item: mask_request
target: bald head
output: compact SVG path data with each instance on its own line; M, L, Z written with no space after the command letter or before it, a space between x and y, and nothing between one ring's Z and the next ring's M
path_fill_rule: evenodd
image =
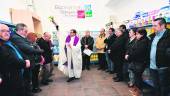
M5 40L3 41L8 41L10 37L10 33L9 28L8 26L4 24L0 24L0 39Z
M0 30L4 29L8 29L9 31L9 27L8 26L4 24L0 24Z
M86 37L90 36L90 31L88 30L85 31L85 36L88 36Z
M43 36L43 39L47 41L49 41L51 38L51 34L49 32L45 32Z
M105 29L103 28L100 29L100 34L105 34Z

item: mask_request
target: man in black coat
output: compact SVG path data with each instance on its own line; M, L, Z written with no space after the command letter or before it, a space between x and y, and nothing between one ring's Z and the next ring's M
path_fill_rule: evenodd
M166 29L166 22L164 18L158 18L154 20L153 24L153 28L154 28L156 32L150 35L151 42L150 47L150 70L152 79L154 86L154 96L169 96L168 93L169 92L170 92L170 59L170 29Z
M34 62L34 58L33 54L41 54L43 51L44 50L36 49L33 47L32 48L31 42L27 40L26 35L27 37L27 31L28 33L27 26L25 24L21 23L20 23L16 25L16 33L13 34L10 39L11 41L12 42L23 52L24 56L28 58L31 62L31 68L25 68L24 71L24 79L26 91L26 96L32 96L33 94L31 92L31 69L35 66L32 64L36 64L32 62Z
M90 36L90 31L86 31L85 34L84 38L83 36L81 40L81 45L82 53L83 55L82 54L83 58L82 56L83 60L83 69L82 67L83 71L85 69L90 70L90 56L87 55L82 52L85 50L86 49L93 50L93 47L94 41L93 37Z
M0 62L0 96L25 96L23 82L23 74L22 72L24 68L29 68L30 66L30 62L29 60L25 60L22 53L21 52L14 44L9 41L10 36L10 32L8 26L4 25L5 24L0 24L0 59L1 57Z
M104 41L104 43L108 44L106 46L106 58L108 67L107 65L106 69L107 67L107 72L113 73L114 69L113 71L113 63L111 59L113 55L114 54L110 54L110 50L111 46L114 42L116 38L116 36L114 32L115 32L115 29L114 28L110 28L109 30L109 34L108 39L107 37Z
M115 31L115 33L117 37L114 42L111 46L110 50L111 48L111 53L113 57L112 56L112 60L114 63L114 69L117 74L115 78L113 78L115 82L118 82L123 80L123 75L122 70L123 72L123 66L125 51L125 47L126 39L125 39L123 34L124 34L122 30L118 29Z
M49 68L53 66L51 66L52 64L51 65L52 62L52 56L51 43L50 38L51 40L51 35L47 32L45 32L42 38L38 39L37 43L42 50L43 48L44 52L42 54L45 60L45 62L43 66L43 69L41 70L43 70L41 83L44 85L48 85L48 82L53 82L51 81L53 80L49 79L50 75L50 69L52 68Z

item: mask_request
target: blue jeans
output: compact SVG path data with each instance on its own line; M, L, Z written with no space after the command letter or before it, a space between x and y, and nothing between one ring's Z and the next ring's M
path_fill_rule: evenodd
M108 69L107 67L108 71L113 71L113 63L110 58L109 55L109 53L107 52L104 54L106 55L106 59L108 67Z
M132 84L136 83L135 82L135 75L133 71L132 70L128 70L129 74L129 82Z

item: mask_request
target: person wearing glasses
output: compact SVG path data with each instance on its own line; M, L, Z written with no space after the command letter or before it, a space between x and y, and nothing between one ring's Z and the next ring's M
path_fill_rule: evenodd
M30 66L30 61L24 57L23 53L9 40L10 36L9 26L2 24L0 24L0 96L25 96L23 82L23 69L25 68L29 68Z

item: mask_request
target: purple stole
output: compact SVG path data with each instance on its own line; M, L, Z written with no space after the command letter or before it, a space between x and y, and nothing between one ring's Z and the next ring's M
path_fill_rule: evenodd
M76 36L75 35L74 42L73 46L76 46L79 40L80 39ZM71 38L71 37L72 36L68 35L65 42L68 43L70 42Z
M80 39L76 36L75 35L74 42L73 46L76 46L79 40ZM69 34L66 38L66 41L64 42L69 43L71 40L71 36ZM71 59L71 69L73 69L73 63ZM66 58L67 56L66 52L67 54L66 45L64 49L65 49ZM66 62L62 65L68 66L68 62Z

